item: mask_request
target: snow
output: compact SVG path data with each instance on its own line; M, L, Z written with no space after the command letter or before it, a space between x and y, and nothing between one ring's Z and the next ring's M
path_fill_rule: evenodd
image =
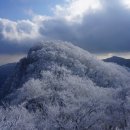
M123 130L129 130L130 128L130 73L124 68L118 65L110 63L106 63L100 60L96 59L93 55L86 51L67 42L57 41L51 41L47 42L42 42L36 46L30 49L28 56L20 61L17 65L16 70L11 78L7 81L5 85L1 90L1 95L4 97L1 97L2 104L9 104L7 105L2 105L0 111L0 116L8 119L0 121L0 126L2 130L13 129L11 130L18 129L22 127L26 130L94 130L114 130L118 129ZM20 120L16 120L18 115L19 119ZM8 125L11 123L13 125Z

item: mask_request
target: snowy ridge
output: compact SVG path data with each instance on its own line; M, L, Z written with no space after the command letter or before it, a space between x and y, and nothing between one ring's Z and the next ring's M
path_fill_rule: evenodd
M1 96L2 102L6 102L9 106L10 109L1 108L0 116L4 119L0 122L0 128L2 127L3 130L12 129L12 130L16 129L25 128L25 130L111 130L115 130L119 129L124 130L130 130L130 104L130 74L127 70L120 66L110 63L106 63L97 59L90 53L80 48L75 46L70 43L58 41L52 41L50 42L44 42L30 49L27 58L22 59L18 64L13 76L6 83L2 89ZM8 121L9 122L14 125L8 125ZM29 118L23 115L28 114ZM13 115L10 119L9 115ZM19 117L18 121L15 117ZM20 124L24 127L19 127ZM21 110L23 116L21 116ZM25 122L29 122L28 124Z

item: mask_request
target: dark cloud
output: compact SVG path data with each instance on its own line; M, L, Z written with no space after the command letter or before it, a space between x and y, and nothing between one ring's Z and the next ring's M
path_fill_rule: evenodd
M125 52L130 51L130 10L125 8L124 5L122 5L120 0L119 1L115 0L102 0L103 8L104 6L103 10L100 10L96 12L91 11L85 15L81 23L77 23L69 24L69 22L60 19L47 21L48 22L44 22L44 27L40 29L40 32L45 36L52 39L57 39L69 41L76 43L81 47L86 49L92 52Z
M27 20L23 20L15 22L5 19L0 19L0 54L6 54L25 53L32 45L32 43L36 43L37 40L46 39L61 40L68 41L72 42L85 49L91 52L97 53L120 52L129 52L130 50L130 9L127 9L121 2L121 0L101 0L103 7L103 9L94 11L89 10L83 17L81 22L74 22L65 20L64 16L62 17L55 17L50 19L44 20L38 19L34 21Z

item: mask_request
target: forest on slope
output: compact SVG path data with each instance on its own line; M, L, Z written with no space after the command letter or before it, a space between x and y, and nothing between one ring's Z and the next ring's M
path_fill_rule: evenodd
M11 76L0 89L0 129L5 130L130 130L130 73L124 68L118 65L111 63L106 63L100 60L96 59L93 55L86 51L70 43L58 41L52 41L48 42L42 42L38 45L31 48L28 53L27 57L21 59L19 63L17 64L12 76Z

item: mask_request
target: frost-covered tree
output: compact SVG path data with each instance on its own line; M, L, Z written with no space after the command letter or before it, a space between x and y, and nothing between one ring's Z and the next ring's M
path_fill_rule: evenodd
M33 118L33 114L32 116L25 108L18 106L20 107L16 107L2 108L1 106L0 111L0 130L35 130L34 122Z
M54 41L52 42L48 42L42 43L30 49L27 58L22 59L18 64L15 71L13 76L8 79L5 84L1 89L1 104L8 104L9 108L2 105L5 108L1 108L2 117L6 117L6 120L2 119L0 122L1 129L7 129L3 126L4 122L9 130L10 126L9 122L14 120L12 129L18 128L27 130L31 129L32 130L128 130L130 126L130 73L124 68L115 64L110 63L106 63L97 59L90 53L80 48L75 46L70 43L58 41ZM9 115L12 115L10 119ZM17 121L17 117L19 117Z

